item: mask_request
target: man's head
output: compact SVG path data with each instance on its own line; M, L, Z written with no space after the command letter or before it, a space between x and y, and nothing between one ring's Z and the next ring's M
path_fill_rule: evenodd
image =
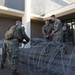
M48 25L49 23L49 21L47 19L45 22L45 25Z
M22 22L19 20L17 20L16 23L16 25L22 25Z
M56 17L55 15L51 15L50 17L52 21L55 21Z

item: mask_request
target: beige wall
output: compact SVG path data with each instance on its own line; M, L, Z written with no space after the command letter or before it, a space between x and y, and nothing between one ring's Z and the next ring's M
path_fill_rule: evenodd
M52 12L53 11L60 9L66 6L70 5L70 4L75 2L75 0L31 0L31 13L39 15L44 15L45 13L45 15ZM35 10L35 11L34 12L34 10Z
M40 21L31 21L31 38L42 38L43 37L42 32L42 27L44 24L44 22Z
M3 6L15 9L19 10L24 11L25 0L0 0L0 5Z
M4 39L4 35L7 29L13 25L15 25L16 19L9 18L1 17L0 18L0 40ZM36 21L32 20L31 23L31 38L42 38L43 37L42 32L42 27L44 24L44 22L40 21Z
M16 19L6 18L0 17L0 40L3 39L4 39L4 35L7 29L11 26L15 24Z

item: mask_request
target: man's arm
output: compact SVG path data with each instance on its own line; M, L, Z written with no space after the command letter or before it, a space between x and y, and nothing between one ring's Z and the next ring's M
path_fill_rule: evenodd
M60 20L59 20L55 23L54 27L55 25L54 29L55 28L50 35L51 36L56 32L58 31L62 24Z
M27 43L28 43L30 39L29 38L26 34L25 31L25 29L22 25L21 32L24 40L25 38L26 42ZM25 43L25 42L24 41L24 43Z
M42 28L42 34L45 35L46 35L44 25Z
M44 37L48 37L48 35L46 35L45 28L45 26L43 26L42 29L42 35L43 33Z

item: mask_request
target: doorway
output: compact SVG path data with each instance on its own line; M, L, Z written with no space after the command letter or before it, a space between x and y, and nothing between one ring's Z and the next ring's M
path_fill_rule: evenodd
M70 19L68 20L64 20L63 22L63 26L65 26L65 30L63 30L63 42L71 42L75 43L75 19Z

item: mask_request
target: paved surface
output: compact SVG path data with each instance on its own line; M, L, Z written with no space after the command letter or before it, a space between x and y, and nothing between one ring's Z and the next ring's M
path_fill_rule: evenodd
M18 72L19 70L19 75L30 75L27 67L24 63L19 62L19 67ZM8 69L8 65L6 61L5 66L5 68L1 70L0 71L0 75L11 75L11 71ZM1 60L1 55L0 58Z

